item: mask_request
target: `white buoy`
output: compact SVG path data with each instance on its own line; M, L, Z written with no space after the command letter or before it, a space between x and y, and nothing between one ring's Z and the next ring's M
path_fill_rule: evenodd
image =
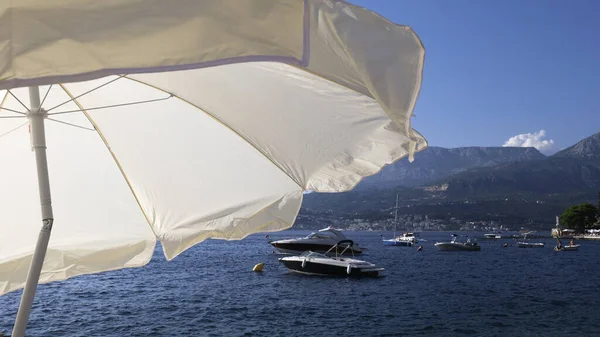
M303 269L306 265L306 258L303 258L302 263L301 267L302 266Z
M348 265L347 268L347 274L350 275L352 270L352 266L350 265Z

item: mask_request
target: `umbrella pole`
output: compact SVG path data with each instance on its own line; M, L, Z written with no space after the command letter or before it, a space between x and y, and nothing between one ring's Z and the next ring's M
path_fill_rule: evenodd
M42 226L34 252L21 300L12 334L11 337L23 337L25 332L37 287L48 245L53 222L53 218L46 151L46 145L44 120L46 117L46 113L40 106L40 101L39 88L37 87L29 87L29 91L31 106L29 115L31 127L32 147L35 153L37 168L39 192L41 201L42 219Z

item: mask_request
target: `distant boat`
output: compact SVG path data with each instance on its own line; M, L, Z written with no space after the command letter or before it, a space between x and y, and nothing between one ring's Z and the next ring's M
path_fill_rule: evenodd
M554 250L557 251L577 251L580 246L580 245L576 244L578 245L573 245L563 246L560 248L557 246L554 247Z
M484 237L487 239L500 239L501 237L501 235L497 233L487 233L489 234L484 234Z
M533 232L527 232L529 233L524 233L523 241L518 241L517 244L518 248L542 248L544 247L544 243L542 242L529 242L524 240L527 240L527 235Z
M386 246L397 246L410 247L417 243L417 239L413 233L404 233L403 236L399 237L396 236L397 217L398 213L398 206L399 196L397 193L396 200L395 210L394 217L394 233L392 239L383 239L383 244Z
M522 242L518 242L518 248L542 248L546 245L544 243Z
M577 251L580 246L579 244L575 244L573 240L571 240L569 245L563 246L564 245L560 244L560 240L558 240L558 245L554 247L554 251Z
M469 237L466 242L461 242L457 241L457 235L453 234L451 242L439 242L434 245L441 251L481 251L481 246L477 243L475 239L471 240Z

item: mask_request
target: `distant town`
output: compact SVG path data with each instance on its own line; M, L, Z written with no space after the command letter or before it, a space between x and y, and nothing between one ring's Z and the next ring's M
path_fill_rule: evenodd
M492 221L466 221L456 218L451 218L448 220L430 219L427 215L399 215L396 224L396 231L420 232L427 231L484 231L488 232L503 231L509 231L513 230L518 231L525 228L508 228L499 223ZM354 231L393 231L395 222L393 218L374 221L359 218L351 219L333 215L321 215L317 216L300 214L294 225L294 229L318 229L327 227L327 226Z

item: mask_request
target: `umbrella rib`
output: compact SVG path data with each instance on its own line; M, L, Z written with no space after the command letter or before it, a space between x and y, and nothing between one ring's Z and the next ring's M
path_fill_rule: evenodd
M40 104L40 107L42 107L51 89L54 84L51 84L48 88L48 89L45 94Z
M30 109L15 95L9 90L7 90L8 94L9 94L14 98L29 112L30 112ZM16 111L12 111L14 112L22 114L26 114L25 113ZM13 110L5 109L11 111Z
M3 96L2 99L1 101L0 99L0 110L4 109L10 111L9 109L3 108L3 106L5 102L8 95L8 91L6 91Z
M81 110L88 120L93 126L113 158L114 161L126 182L143 215L147 222L150 229L156 238L159 238L153 227L149 217L144 210L136 193L131 183L124 170L112 149L109 145L107 139L106 139L96 123L93 120L86 110L77 99L77 97L74 97L63 84L58 84L62 89ZM124 77L124 75L118 78Z
M127 75L117 75L119 76L115 78L94 88L87 91L75 97L70 94L69 93L70 99L45 111L49 112L53 110L70 102L74 101L79 98L90 93L99 89L118 80L118 79L122 78ZM61 84L61 86L65 92L67 92L65 88Z
M169 94L185 103L186 103L197 109L201 111L224 127L228 129L239 137L245 142L251 146L257 151L266 159L269 161L289 178L294 182L303 190L306 188L300 183L285 170L277 163L272 159L263 151L256 146L244 136L212 114L205 109L175 94L166 91L160 88L155 86L133 78L128 77L125 75L124 77L129 80L148 86L162 92Z
M4 95L2 99L1 101L0 99L0 110L4 110L19 114L24 116L0 116L0 118L21 118L25 116L26 114L23 112L7 108L3 106L8 96L8 90Z
M27 114L26 113L16 110L15 110L8 108L7 108L0 106L0 110L4 110L16 113L24 116L20 116L18 117L23 117Z
M130 102L111 105L102 106L98 107L94 107L86 108L85 110L87 111L118 107L133 105L148 103L163 101L171 98L175 95L171 94L167 97L162 98L147 100ZM83 110L81 109L74 109L76 110L71 110L58 112L54 113L50 113L47 115L58 115L79 112L83 112Z
M96 129L94 128L90 128L78 125L71 123L66 122L51 118L47 118L48 120L59 123L71 126L78 128L79 128L90 131L96 131Z
M6 132L2 134L0 134L0 138L1 138L15 131L28 124L30 122L28 121L24 123Z

